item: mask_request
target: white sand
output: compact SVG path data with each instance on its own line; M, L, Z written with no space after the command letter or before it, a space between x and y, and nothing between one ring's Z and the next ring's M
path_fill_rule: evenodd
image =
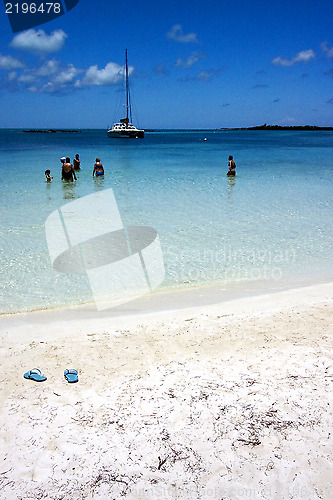
M332 499L332 485L330 387L332 376L329 330L332 286L324 284L280 293L237 300L200 308L154 313L145 316L115 317L111 313L100 315L65 315L40 313L1 318L1 326L0 491L1 499L144 499ZM38 383L23 379L23 372L38 366L48 378L46 382ZM79 371L79 384L67 384L63 376L64 369L73 367Z

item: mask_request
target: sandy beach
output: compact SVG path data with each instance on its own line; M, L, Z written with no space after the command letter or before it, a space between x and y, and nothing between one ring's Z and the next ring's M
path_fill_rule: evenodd
M42 312L1 317L1 332L0 499L146 499L329 499L332 495L331 385L332 381L331 335L332 289L330 283L222 302L218 304L126 316L73 314L69 316ZM37 366L48 379L40 383L24 379L22 374ZM76 368L79 374L79 383L69 385L62 374L66 368Z

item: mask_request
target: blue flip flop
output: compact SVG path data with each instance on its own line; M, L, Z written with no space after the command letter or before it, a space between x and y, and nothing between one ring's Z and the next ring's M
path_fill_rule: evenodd
M24 378L33 380L37 382L41 382L47 380L47 377L43 376L41 371L37 368L32 368L34 369L30 370L24 374Z
M78 382L78 374L77 370L73 369L66 369L64 372L64 376L66 379L68 383L73 383Z

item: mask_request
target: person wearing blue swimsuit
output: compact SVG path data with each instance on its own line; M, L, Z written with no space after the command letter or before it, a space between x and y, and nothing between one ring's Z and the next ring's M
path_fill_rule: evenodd
M94 164L93 175L99 176L100 175L104 175L104 169L102 164L100 160L100 158L96 158L96 163Z

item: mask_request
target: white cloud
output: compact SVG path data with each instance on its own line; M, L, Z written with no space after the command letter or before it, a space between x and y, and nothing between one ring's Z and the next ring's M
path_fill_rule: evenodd
M30 91L32 92L49 93L58 93L69 92L73 90L75 79L83 70L76 68L71 64L62 67L61 64L58 60L52 59L53 60L46 61L39 67L25 70L21 75L17 77L17 81Z
M217 76L222 73L226 71L226 66L224 66L217 69L212 69L204 70L198 73L197 78L198 80L205 81L210 81L213 77Z
M181 59L183 58L178 58L176 64L177 67L189 68L199 60L205 57L205 54L198 52L194 52L185 60Z
M92 66L88 68L83 78L75 83L76 87L93 86L98 86L111 85L116 84L123 80L124 76L124 67L110 61L103 69L98 69L97 65ZM130 66L128 69L130 75L133 72L134 68Z
M329 58L333 58L333 49L331 46L329 49L328 44L328 42L326 41L321 43L321 48L324 53L326 53L326 56Z
M59 94L70 93L81 88L98 86L115 85L124 80L124 67L112 62L107 63L105 68L98 69L97 65L91 66L87 69L76 68L73 64L62 65L57 59L46 60L39 66L24 69L20 71L13 70L10 78L2 79L2 86L13 91L22 88L32 92L39 93ZM135 67L129 66L129 74L133 73Z
M64 90L64 87L61 88L61 87L54 82L52 81L50 81L46 83L41 87L40 88L36 87L31 87L29 90L38 92L55 94L60 92L61 89Z
M4 56L0 54L0 69L5 70L10 70L22 68L24 67L24 64L19 61L20 60L16 59L9 55Z
M213 77L217 76L223 72L225 72L227 68L226 69L226 65L217 69L209 69L200 71L196 76L191 76L187 75L185 78L181 78L180 81L185 82L200 81L209 82L211 81Z
M60 71L60 62L54 59L43 62L41 66L36 68L30 69L26 69L18 79L18 81L25 83L29 83L43 79L45 77L49 77L55 74Z
M60 63L59 61L55 59L50 59L52 60L45 61L40 67L36 69L35 74L38 76L49 76L54 74L58 72L60 68Z
M185 34L184 35L182 26L180 24L176 24L171 27L170 31L166 34L167 38L170 39L183 43L198 43L197 34L195 33L191 33Z
M311 48L310 50L302 51L297 54L294 59L294 62L302 62L306 63L315 58L315 53Z
M284 59L279 56L272 60L272 64L284 66L292 66L297 63L300 62L307 63L313 59L315 58L315 52L311 49L303 51L302 51L298 53L291 59Z
M18 77L18 81L22 83L31 83L35 81L36 80L36 76L30 71L26 71L28 72L25 72L21 75Z
M21 32L14 37L10 45L14 48L28 51L32 52L43 53L54 52L59 51L63 47L67 34L61 29L53 31L50 35L46 34L44 30L41 29L37 30L31 29L26 31Z
M83 71L76 68L71 64L68 65L68 66L58 73L54 79L54 82L56 82L63 85L66 85L73 82L78 74L79 74Z

